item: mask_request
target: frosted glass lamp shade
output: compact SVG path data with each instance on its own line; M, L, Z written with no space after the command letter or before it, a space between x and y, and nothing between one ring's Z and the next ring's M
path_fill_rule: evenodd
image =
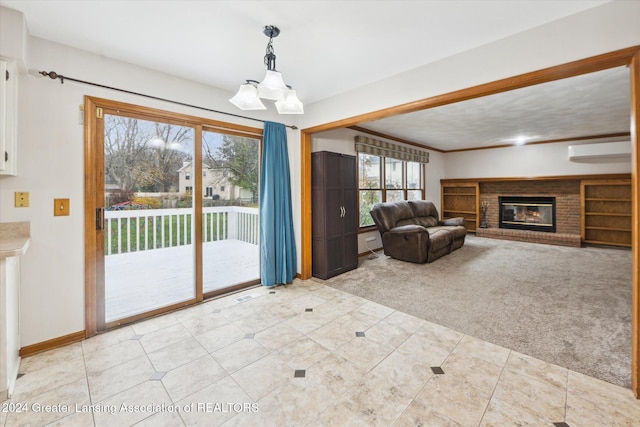
M242 110L264 110L267 108L258 97L257 89L250 83L245 84L241 85L236 95L229 100L233 104Z
M280 72L271 70L267 70L266 75L262 82L259 83L258 88L258 97L278 101L284 101L285 95L289 89L284 82Z
M164 140L158 136L156 136L147 142L147 146L151 148L164 148L165 144Z
M304 114L303 105L301 101L298 98L295 90L288 90L284 101L279 101L275 102L275 105L279 114Z
M174 150L180 150L182 147L180 143L176 141L172 141L168 146L169 149Z

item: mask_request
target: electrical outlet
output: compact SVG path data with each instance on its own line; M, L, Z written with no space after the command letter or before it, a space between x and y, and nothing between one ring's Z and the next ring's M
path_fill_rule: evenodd
M15 207L29 207L29 192L15 192Z
M69 215L70 203L68 198L64 199L54 199L54 216L67 216Z

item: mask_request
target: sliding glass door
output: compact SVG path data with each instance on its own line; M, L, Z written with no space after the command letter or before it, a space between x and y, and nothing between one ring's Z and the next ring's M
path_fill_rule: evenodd
M225 292L232 288L236 288L259 282L260 275L259 222L259 187L260 143L259 139L221 133L213 131L204 131L202 137L203 169L202 168L203 194L202 202L203 210L203 291L207 295Z
M196 177L193 172L195 128L119 115L104 112L104 224L104 288L105 324L111 324L117 321L196 299L195 270L193 188Z
M90 334L198 302L204 298L259 283L259 237L258 202L261 130L233 125L95 98L87 98L88 120L88 141L85 146L86 179L85 183L87 329Z

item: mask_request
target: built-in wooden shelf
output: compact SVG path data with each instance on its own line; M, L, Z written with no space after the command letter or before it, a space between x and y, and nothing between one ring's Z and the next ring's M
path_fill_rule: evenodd
M581 239L586 243L630 247L632 234L631 227L632 206L631 193L631 182L627 179L605 179L601 180L581 180Z
M629 228L621 228L605 227L601 227L587 226L586 229L598 230L602 230L619 231L631 232L631 229Z
M616 213L598 212L586 212L585 215L588 216L592 215L597 216L607 216L626 217L631 217L632 213Z
M479 184L476 182L472 183L459 183L441 184L442 201L441 206L443 219L455 217L463 217L467 231L475 232L479 225Z
M597 201L616 202L631 202L631 199L623 199L603 198L585 198L585 201Z
M458 214L462 214L475 215L476 212L475 211L471 211L453 210L445 210L445 212L450 213Z

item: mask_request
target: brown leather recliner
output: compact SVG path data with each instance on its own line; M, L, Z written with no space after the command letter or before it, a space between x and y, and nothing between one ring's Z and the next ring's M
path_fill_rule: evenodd
M375 205L370 213L381 235L385 254L396 259L417 263L431 262L461 247L464 243L466 232L463 218L453 218L440 221L436 206L430 201L418 200L420 201L404 201L381 203Z

